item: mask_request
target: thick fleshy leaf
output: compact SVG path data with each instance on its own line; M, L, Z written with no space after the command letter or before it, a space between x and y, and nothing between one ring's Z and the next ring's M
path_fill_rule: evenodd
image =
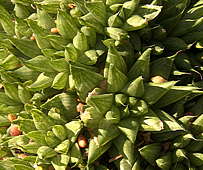
M76 165L82 161L82 157L80 149L77 143L75 143L72 147L70 151L70 163L72 163L76 164Z
M56 152L51 148L50 148L47 146L43 146L39 148L37 152L39 158L42 159L50 158L56 156Z
M120 122L120 120L121 114L119 108L113 105L111 109L107 112L106 113L105 117L106 119L107 120L112 123L116 123Z
M70 93L61 93L56 95L52 98L48 99L45 103L41 105L41 108L48 110L50 110L52 108L56 108L58 109L61 116L65 119L69 121L77 115L76 108L77 104L75 95Z
M47 145L45 139L46 133L45 135L44 131L43 131L37 130L39 131L32 131L27 134L27 137L34 141L35 142L39 144L46 145Z
M70 146L71 143L69 139L67 139L65 140L54 148L54 150L58 153L60 153L67 154L68 150L69 150Z
M51 128L51 126L55 125L55 124L54 120L49 117L49 116L37 109L33 109L31 112L34 122L35 125L38 130L47 130Z
M163 123L155 113L151 110L149 110L149 111L145 116L142 123L141 124L141 128L145 131L159 131L163 130Z
M127 18L128 18L132 15L134 11L138 6L140 2L140 0L129 0L131 1L127 1L123 3L124 12L126 17Z
M139 121L133 118L126 118L128 119L121 120L118 125L118 127L127 137L132 143L134 143L136 139L140 124L137 122Z
M194 153L190 154L190 157L189 157L193 165L198 166L202 166L203 164L203 154L201 153Z
M3 84L5 92L5 93L8 97L16 102L19 102L20 104L21 101L18 95L18 91L17 84L8 83L4 82Z
M32 84L28 86L29 89L33 91L37 91L47 88L51 86L54 79L53 80L53 75L51 74L41 73L38 77L36 81Z
M162 169L169 170L171 166L172 162L171 157L171 153L170 152L168 153L167 154L160 157L156 160L156 163L158 167Z
M110 64L112 64L123 73L125 74L127 71L127 67L125 62L123 58L118 52L115 47L109 47L107 56L106 61L104 72L104 77L107 78L108 76L108 75Z
M86 103L91 106L97 109L98 112L105 113L109 110L110 110L111 107L113 103L113 94L103 94L99 95L95 95L89 96L86 98Z
M44 72L54 72L54 70L49 64L50 60L47 57L40 55L38 56L37 56L29 60L27 60L24 62L25 66L35 71Z
M147 19L144 18L138 15L134 15L129 18L127 20L123 27L124 30L129 31L133 31L141 29L147 26L148 24L148 23Z
M171 73L173 64L176 54L175 55L168 57L164 57L157 59L154 61L150 63L150 75L151 77L156 76L161 76L165 78L166 79L168 79L170 74Z
M137 77L142 76L146 81L149 77L149 66L150 58L151 50L153 49L148 48L150 49L145 50L142 54L134 64L131 68L129 72L128 71L128 76L130 80L136 79Z
M84 33L80 32L79 31L73 39L73 44L76 49L82 52L86 51L89 47L88 46L87 38Z
M148 21L152 20L158 16L162 9L162 6L155 5L149 4L148 4L141 6L137 11L137 13L143 17Z
M100 81L103 80L103 76L97 73L87 69L86 68L71 64L70 67L72 76L75 83L75 86L82 100L85 100L85 98L90 91L99 84Z
M25 55L30 58L32 58L41 54L41 52L39 48L35 42L31 40L23 39L9 38L9 39L14 46L21 52Z
M95 139L91 139L89 144L88 155L88 159L87 163L90 164L94 162L96 160L102 155L110 148L111 144L111 142L110 142L105 145L101 146L96 144L94 140Z
M135 150L134 145L126 136L121 134L121 135L118 136L113 142L117 149L119 153L119 154L123 155L124 158L128 158L127 159L132 167L134 163L136 158Z
M14 23L12 22L12 18L8 11L2 6L0 4L0 22L5 32L11 35L14 35Z
M193 92L193 91L198 90L196 87L184 86L175 86L171 87L167 93L157 101L156 106L157 107L162 108L160 107L164 107L170 104L174 103L179 100L185 97Z
M82 128L82 126L83 126L81 121L77 120L73 120L70 122L65 124L65 126L67 130L67 134L68 138L72 141L70 142L75 142L77 138L77 137L79 134Z
M66 72L60 72L62 73L58 73L55 77L53 81L52 86L53 88L58 90L66 88L68 80L68 73Z
M137 116L135 117L140 116L142 116L146 114L147 112L148 114L148 107L147 103L143 100L140 100L133 97L129 97L130 112L134 115L131 116Z
M73 39L73 37L77 34L78 30L78 28L76 22L75 22L73 17L68 13L64 11L60 10L59 9L57 16L56 25L59 30L59 32L64 38L69 40Z
M117 92L121 90L127 82L128 80L127 76L124 74L118 69L116 67L114 64L110 64L109 68L107 81L108 85L107 90L109 92Z
M203 114L201 114L192 124L194 129L196 129L198 131L203 132Z
M49 41L46 41L48 40L44 37L48 34L48 31L38 26L36 22L32 20L27 20L28 23L34 34L36 41L37 44L40 49L51 48L51 45Z
M53 166L55 169L56 170L65 170L69 162L70 158L68 155L64 154L59 154L61 155L57 155L57 156L53 158L51 162Z
M144 88L143 79L141 76L137 78L130 83L125 87L124 88L122 91L123 92L129 95L129 96L138 97L142 97L144 93Z
M61 143L61 140L57 138L53 132L51 131L47 131L45 138L45 140L47 144L47 146L52 147L50 148L54 148Z
M54 126L53 126L52 130L56 137L57 137L62 141L66 139L67 135L67 131L65 127L61 125L56 125Z
M105 25L106 21L106 9L105 5L103 1L96 1L92 2L86 2L86 4L85 4L87 8L87 9L94 17L97 21L103 25Z
M139 151L142 157L148 162L152 165L155 165L155 161L158 157L160 153L161 149L161 145L159 143L155 143L153 144L145 145L145 146L139 149Z
M121 40L129 38L128 37L128 33L124 30L119 28L111 27L106 27L105 31L107 35L113 39L120 41Z
M157 114L160 119L163 123L164 127L164 131L177 131L181 130L185 131L184 127L182 127L182 125L177 122L172 116L165 112L161 110L155 112L157 113Z
M156 103L158 101L164 96L164 97L165 99L166 97L164 95L177 83L176 81L168 81L170 82L158 83L149 83L145 85L145 89L143 98L147 103L151 105Z
M100 123L98 127L98 135L96 139L98 143L98 145L103 146L105 145L111 141L115 138L120 134L118 128L110 122L104 119L103 121L100 121Z

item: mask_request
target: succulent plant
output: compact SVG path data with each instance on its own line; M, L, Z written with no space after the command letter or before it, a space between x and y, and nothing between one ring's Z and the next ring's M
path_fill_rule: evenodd
M59 170L74 169L123 169L128 170L151 169L201 169L203 165L203 145L202 86L202 13L203 5L202 0L197 1L183 0L172 1L160 0L128 0L33 0L12 0L0 2L0 123L0 169L10 170L53 169Z

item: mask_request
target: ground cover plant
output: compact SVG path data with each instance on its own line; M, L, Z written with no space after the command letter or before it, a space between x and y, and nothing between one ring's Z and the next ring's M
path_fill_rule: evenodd
M203 82L202 78L203 68L203 0L66 0L0 0L0 7L0 164L0 170L66 170L71 169L94 170L203 170Z

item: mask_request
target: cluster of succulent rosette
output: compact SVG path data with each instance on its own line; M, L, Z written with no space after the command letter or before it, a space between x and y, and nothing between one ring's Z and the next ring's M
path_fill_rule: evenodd
M203 0L68 0L0 0L0 7L0 164L0 170L66 170L70 169L93 170L198 170L203 170L203 82L202 78L203 68Z

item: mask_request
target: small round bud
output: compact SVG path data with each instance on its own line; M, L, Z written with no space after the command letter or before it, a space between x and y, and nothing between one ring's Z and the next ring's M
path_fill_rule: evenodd
M77 105L77 112L81 112L80 113L84 112L84 108L83 110L84 104L80 103Z
M14 122L12 121L17 119L17 116L14 114L8 114L7 117L10 122Z
M58 33L60 31L56 28L51 28L51 33Z
M167 82L167 80L160 76L155 76L151 78L151 81L154 83L162 83Z
M80 135L77 140L78 144L80 148L86 148L88 146L88 142L86 137L82 135Z
M18 125L12 125L9 130L9 134L12 136L17 136L21 135L22 131L21 133L21 130L20 130Z

